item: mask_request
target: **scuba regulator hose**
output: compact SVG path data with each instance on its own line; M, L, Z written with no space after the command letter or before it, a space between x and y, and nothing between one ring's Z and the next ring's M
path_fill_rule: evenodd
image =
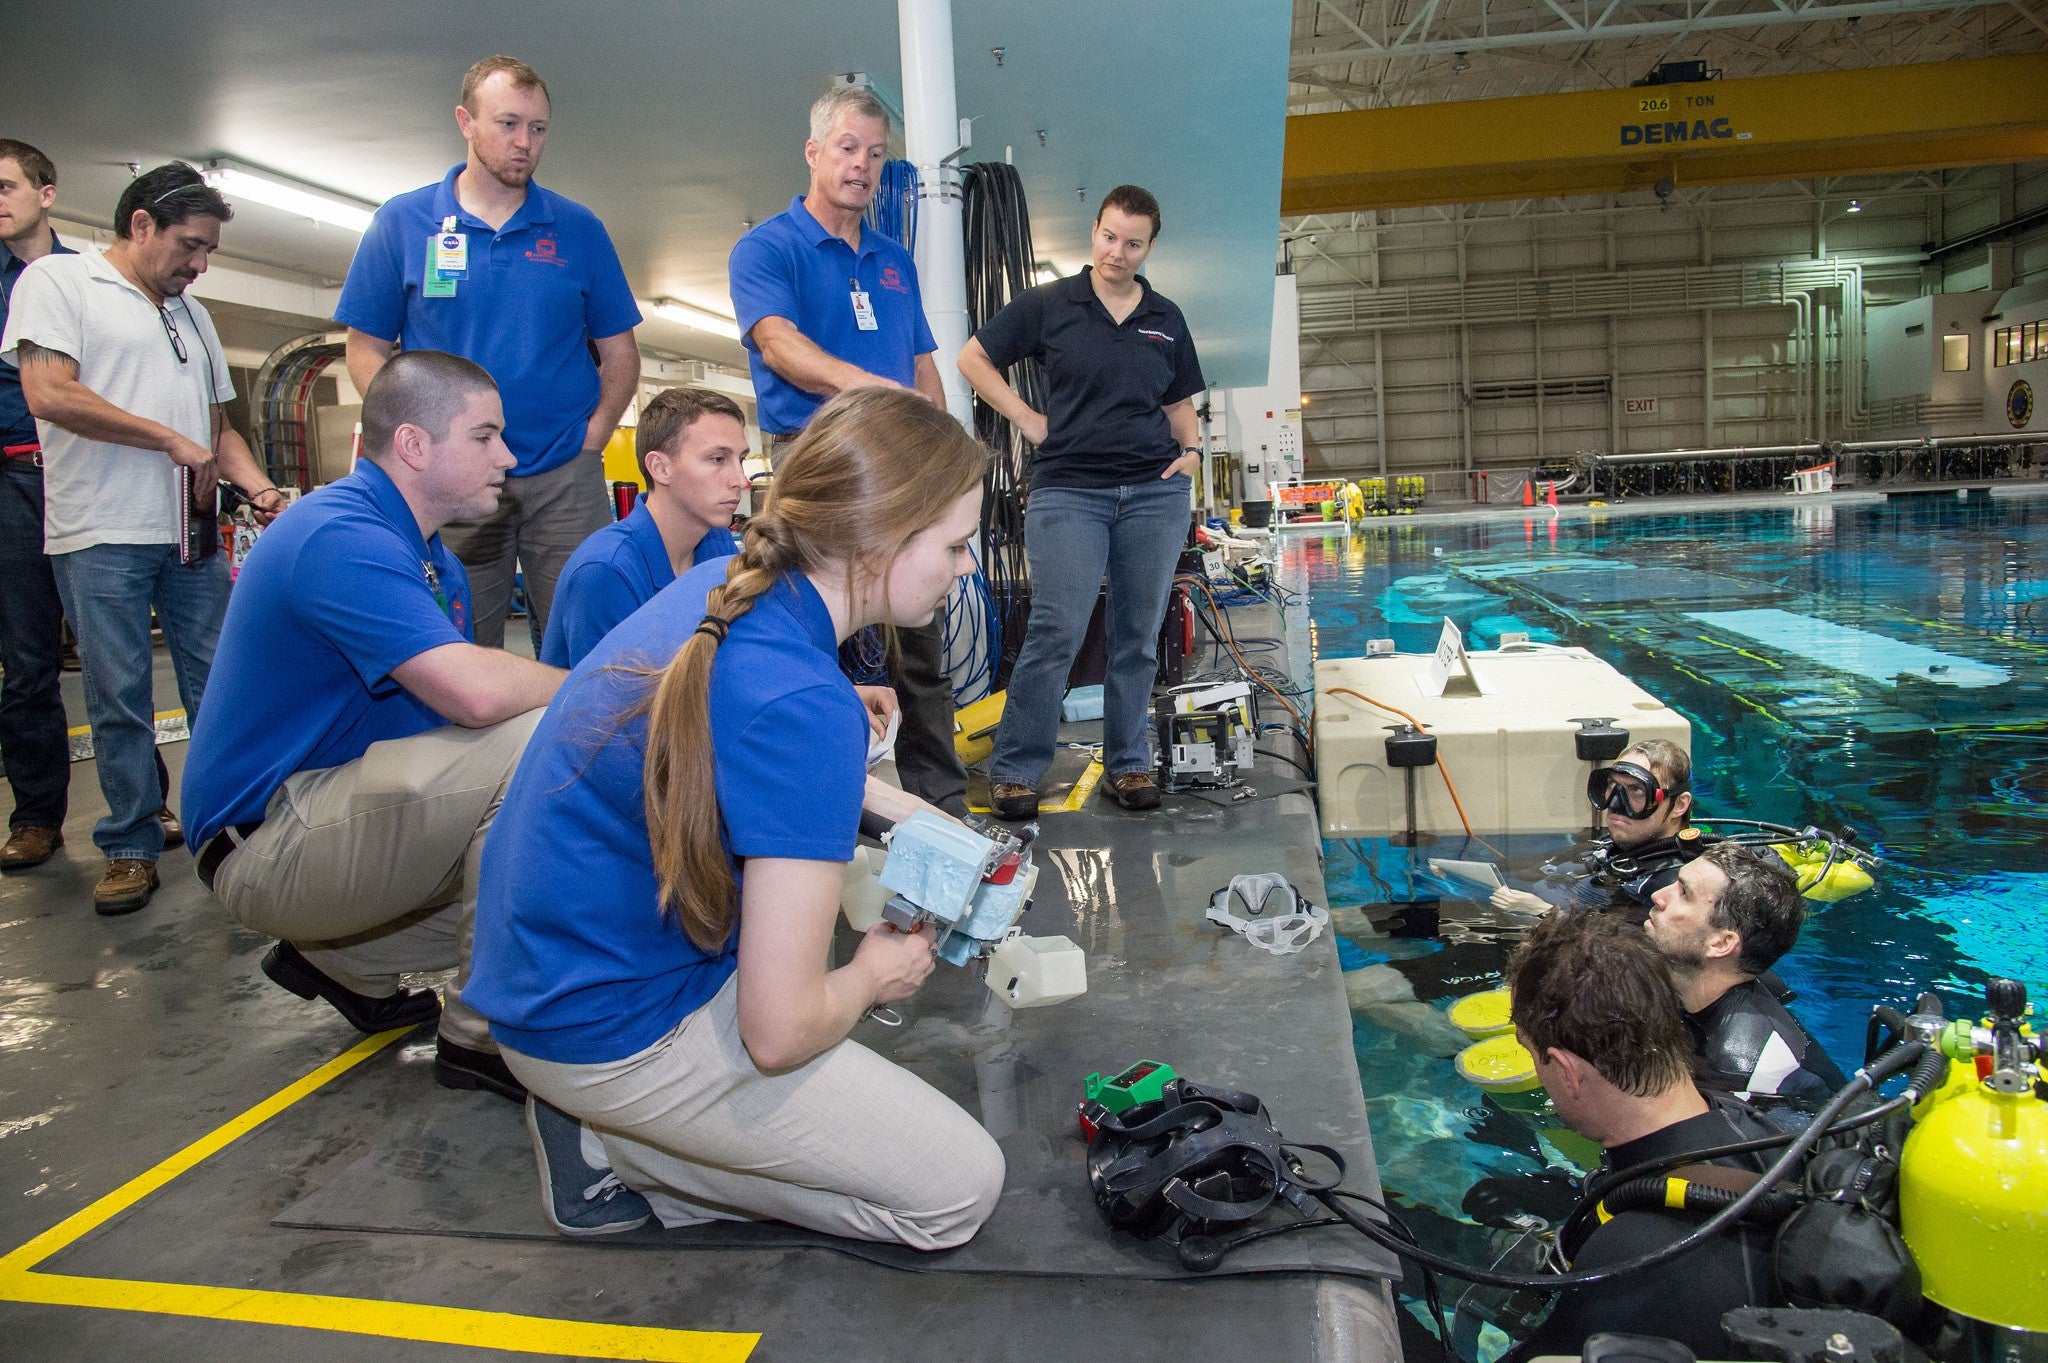
M1773 1193L1793 1166L1835 1128L1836 1120L1853 1100L1909 1066L1914 1070L1905 1093L1843 1124L1843 1129L1859 1128L1916 1102L1939 1087L1947 1075L1948 1057L1924 1041L1910 1040L1860 1068L1850 1082L1831 1099L1798 1136L1769 1137L1691 1153L1684 1158L1693 1160L1790 1144L1756 1184L1681 1239L1638 1258L1595 1270L1540 1275L1506 1274L1472 1266L1404 1241L1393 1230L1346 1207L1335 1192L1312 1193L1339 1219L1382 1246L1431 1269L1476 1284L1514 1290L1558 1292L1602 1284L1661 1265L1687 1253L1728 1227ZM1663 1159L1626 1170L1598 1181L1607 1189L1670 1163Z

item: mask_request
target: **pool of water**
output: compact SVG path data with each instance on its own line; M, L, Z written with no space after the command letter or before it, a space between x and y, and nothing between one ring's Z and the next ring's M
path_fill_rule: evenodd
M1882 858L1874 889L1832 905L1813 904L1801 941L1778 970L1798 993L1792 1009L1846 1072L1860 1062L1869 1008L1935 989L1953 1012L1980 1005L1988 977L2017 976L2040 998L2048 972L2048 497L1948 498L1687 511L1380 524L1353 535L1283 537L1282 580L1306 590L1322 658L1363 655L1368 639L1392 637L1403 651L1428 652L1448 615L1482 648L1508 630L1593 650L1689 719L1700 812L1849 830ZM1476 1182L1589 1158L1544 1108L1505 1108L1458 1078L1450 1058L1462 1039L1440 1017L1451 999L1493 985L1522 925L1428 876L1407 849L1363 841L1326 843L1326 873L1351 985L1356 1050L1384 1181L1426 1240L1472 1258L1498 1252L1500 1242L1466 1206ZM1421 855L1492 859L1449 838ZM1509 855L1541 846L1516 838Z

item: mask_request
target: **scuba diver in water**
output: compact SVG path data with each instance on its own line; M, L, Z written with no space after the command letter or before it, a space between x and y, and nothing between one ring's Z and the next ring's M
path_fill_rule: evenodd
M1665 961L1644 934L1612 914L1562 914L1537 925L1507 966L1516 1037L1534 1058L1536 1072L1567 1126L1603 1147L1602 1170L1618 1170L1694 1150L1780 1134L1757 1114L1730 1097L1704 1095L1694 1081L1680 1004ZM1744 1223L1663 1265L1603 1284L1565 1293L1538 1332L1508 1356L1508 1363L1543 1355L1578 1356L1588 1337L1601 1331L1675 1338L1700 1358L1730 1357L1720 1323L1723 1313L1739 1307L1782 1305L1773 1268L1772 1230ZM1698 1218L1658 1208L1619 1211L1603 1219L1581 1243L1565 1246L1574 1272L1626 1262L1676 1241L1697 1228ZM1712 1162L1750 1175L1763 1172L1776 1152L1726 1156Z
M1677 879L1679 870L1696 849L1697 835L1690 827L1694 801L1690 788L1691 764L1687 752L1668 740L1652 739L1631 746L1610 766L1596 770L1587 790L1594 807L1605 812L1608 837L1587 852L1577 878L1532 892L1503 886L1491 894L1495 908L1547 914L1552 908L1624 910L1640 923L1647 914L1653 893Z
M1702 1085L1764 1103L1777 1099L1814 1109L1845 1084L1845 1077L1760 978L1795 944L1806 912L1793 874L1773 852L1725 841L1710 845L1683 866L1675 880L1654 893L1644 932L1667 961L1703 1064Z

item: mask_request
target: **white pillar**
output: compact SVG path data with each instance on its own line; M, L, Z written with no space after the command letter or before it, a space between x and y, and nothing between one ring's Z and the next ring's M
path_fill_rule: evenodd
M946 392L948 410L965 425L972 427L971 391L957 369L956 358L970 337L965 284L961 178L957 160L941 164L960 144L954 74L954 47L950 0L898 0L906 151L920 178L915 256L927 319L937 345L934 357Z

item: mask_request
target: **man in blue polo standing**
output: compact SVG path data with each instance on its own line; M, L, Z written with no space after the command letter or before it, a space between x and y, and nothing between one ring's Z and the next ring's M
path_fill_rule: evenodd
M534 647L540 648L557 579L579 543L611 520L601 455L639 380L639 358L633 330L641 317L605 227L591 211L532 182L544 146L551 109L546 85L531 67L511 57L493 55L469 68L455 118L468 147L467 160L438 183L392 199L379 210L351 265L335 318L349 328L345 363L359 392L398 348L440 350L470 359L492 375L505 399L506 441L519 460L494 513L448 526L444 540L466 566L475 595L477 643L501 647L515 573L522 570Z
M805 153L810 169L809 190L739 240L729 260L729 286L757 394L761 428L771 439L773 464L827 398L846 389L872 385L913 389L941 408L945 399L911 253L899 243L862 225L886 159L890 122L886 108L867 90L840 86L813 104ZM943 661L944 614L930 626L898 631L901 655L890 679L901 700L902 720L896 743L896 767L905 789L950 812L965 813L966 773L954 747L954 703Z

